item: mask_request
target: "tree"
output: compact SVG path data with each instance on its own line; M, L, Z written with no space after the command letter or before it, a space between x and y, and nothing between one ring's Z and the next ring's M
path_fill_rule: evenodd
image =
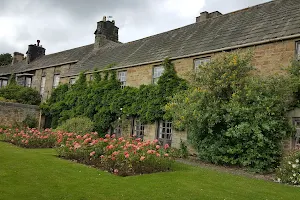
M5 54L0 54L0 66L8 65L11 64L12 60L12 58L11 54L7 53L3 53Z

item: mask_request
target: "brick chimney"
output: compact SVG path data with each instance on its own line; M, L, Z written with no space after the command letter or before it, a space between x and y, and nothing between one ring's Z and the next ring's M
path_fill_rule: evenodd
M109 41L118 42L118 30L119 28L115 26L115 21L110 21L106 20L106 17L104 16L102 21L97 22L97 28L95 32L94 31L95 37L95 41L94 45L95 49L99 48L104 45Z
M32 45L32 44L28 46L28 51L26 52L27 56L27 59L26 60L28 64L38 58L45 55L45 51L46 49L41 46L40 45L40 40L37 40L37 44Z
M21 62L24 58L24 54L18 52L14 52L13 54L12 65L16 63Z
M217 11L210 13L206 11L205 12L201 12L200 15L201 16L196 17L196 23L205 21L205 20L214 18L222 15L222 13L221 13L218 11Z

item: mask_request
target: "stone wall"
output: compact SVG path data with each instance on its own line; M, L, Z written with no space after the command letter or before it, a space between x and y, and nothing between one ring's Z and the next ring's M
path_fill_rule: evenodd
M5 125L3 126L12 125L17 122L18 123L19 123L23 122L27 115L28 116L34 117L38 120L36 121L39 121L40 111L39 107L34 105L30 105L15 103L4 102L0 102L0 125Z

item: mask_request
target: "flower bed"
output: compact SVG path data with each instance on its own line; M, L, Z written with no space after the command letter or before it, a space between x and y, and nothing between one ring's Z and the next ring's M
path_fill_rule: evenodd
M64 158L78 161L78 162L94 166L108 171L117 175L124 176L169 171L171 167L173 160L170 155L171 150L168 145L161 147L156 140L152 142L148 141L143 142L139 139L129 138L116 138L107 134L104 138L96 138L96 134L87 134L83 136L77 135L72 135L66 139L63 135L60 136L59 141L61 145L57 150L59 155Z
M15 128L0 129L0 133L3 140L22 147L29 148L52 148L56 147L59 156L66 159L75 160L80 163L94 166L120 176L125 176L150 173L170 171L173 162L173 158L176 153L175 149L170 149L168 145L162 146L159 145L157 140L153 141L141 141L141 139L131 138L115 138L115 135L110 136L108 133L104 138L99 138L96 132L86 134L82 136L74 133L68 133L59 131L53 132L50 128L40 132L36 129L26 128L22 130Z
M3 134L2 139L7 142L9 142L18 146L24 147L27 148L51 148L55 147L57 139L57 134L51 131L51 129L47 129L43 131L38 131L37 129L33 128L26 128L23 130L21 130L17 128L8 128L6 129L0 129L0 134Z

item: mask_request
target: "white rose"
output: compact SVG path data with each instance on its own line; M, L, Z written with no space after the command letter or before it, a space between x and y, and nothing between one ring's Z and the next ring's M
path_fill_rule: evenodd
M296 168L298 166L296 164L292 164L292 168Z
M299 159L296 159L295 162L298 163L299 163Z
M291 165L292 164L290 161L287 163Z

